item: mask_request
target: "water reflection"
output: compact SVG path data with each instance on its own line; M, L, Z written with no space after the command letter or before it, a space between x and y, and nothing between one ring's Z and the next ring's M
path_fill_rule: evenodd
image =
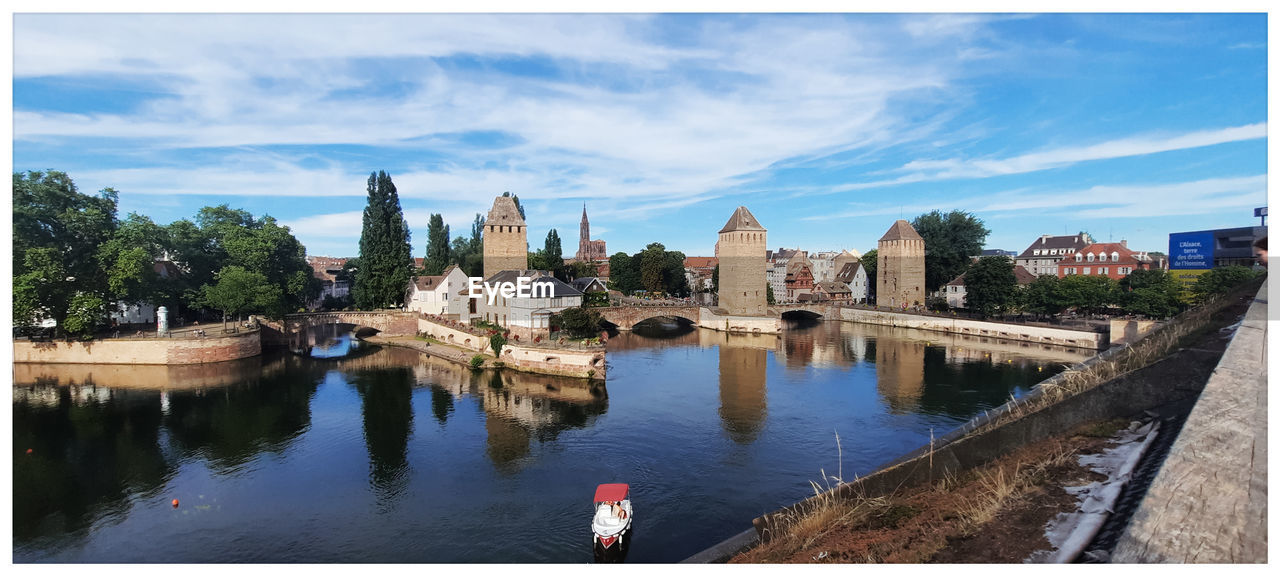
M386 505L389 500L402 493L408 482L409 470L407 459L408 441L413 429L412 389L415 380L412 369L407 366L359 371L349 375L349 383L355 387L361 400L361 412L365 439L370 459L370 479L380 504Z
M363 348L370 348L367 344L357 338L353 331L357 327L352 324L337 323L310 327L293 335L288 349L299 355L315 358L334 358L352 355Z
M159 391L111 390L89 386L57 386L47 381L15 387L13 434L15 454L13 470L14 539L19 542L68 534L83 535L99 516L127 513L127 496L152 491L162 484L172 469L160 449L159 434L163 418Z
M723 427L732 440L740 444L748 444L756 440L766 418L766 366L767 352L760 348L731 346L726 344L719 347L719 389L720 403L719 414Z
M875 354L877 374L876 382L878 392L892 413L905 413L914 411L917 407L925 386L924 367L925 342L916 340L882 339L875 344Z

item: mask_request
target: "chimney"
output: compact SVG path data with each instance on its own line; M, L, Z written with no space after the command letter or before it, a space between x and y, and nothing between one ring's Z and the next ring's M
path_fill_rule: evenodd
M1123 239L1122 239L1120 243L1121 245L1122 246L1127 248L1127 240Z

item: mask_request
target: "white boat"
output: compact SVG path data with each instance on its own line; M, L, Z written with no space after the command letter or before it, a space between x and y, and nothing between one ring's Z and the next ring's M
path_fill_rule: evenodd
M592 520L593 542L594 555L597 562L621 562L625 557L628 546L633 518L631 502L629 498L629 488L627 484L614 483L598 485L593 502L594 514Z

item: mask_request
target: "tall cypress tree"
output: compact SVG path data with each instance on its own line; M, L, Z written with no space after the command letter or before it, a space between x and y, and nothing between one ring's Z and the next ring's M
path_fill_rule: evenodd
M395 187L390 176L382 171L370 175L367 186L368 200L363 216L363 225L360 243L360 266L357 271L353 289L357 306L366 309L389 307L403 303L413 266L408 225L404 218Z
M424 263L425 275L439 275L448 265L450 261L450 249L449 226L444 223L441 214L432 214L429 219L428 234L428 241Z
M544 243L544 254L545 264L556 277L562 280L566 280L561 242L556 229L552 228L548 233Z

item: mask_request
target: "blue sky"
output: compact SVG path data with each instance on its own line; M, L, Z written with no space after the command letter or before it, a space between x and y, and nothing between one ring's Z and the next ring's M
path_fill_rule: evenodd
M1169 232L1257 224L1251 209L1267 204L1267 15L701 14L395 14L389 15L15 14L13 18L13 169L68 171L82 191L117 188L122 216L135 211L162 223L193 216L201 206L225 203L287 223L312 255L355 256L369 172L391 173L413 232L414 256L424 255L428 215L441 212L457 236L505 190L525 203L533 249L556 227L568 255L576 250L581 207L587 203L594 238L607 240L609 252L635 252L654 240L690 255L712 255L717 232L738 205L746 205L769 230L769 247L869 250L893 221L936 209L973 211L992 230L987 247L1021 251L1040 235L1088 231L1101 241L1127 239L1135 249L1165 251Z

